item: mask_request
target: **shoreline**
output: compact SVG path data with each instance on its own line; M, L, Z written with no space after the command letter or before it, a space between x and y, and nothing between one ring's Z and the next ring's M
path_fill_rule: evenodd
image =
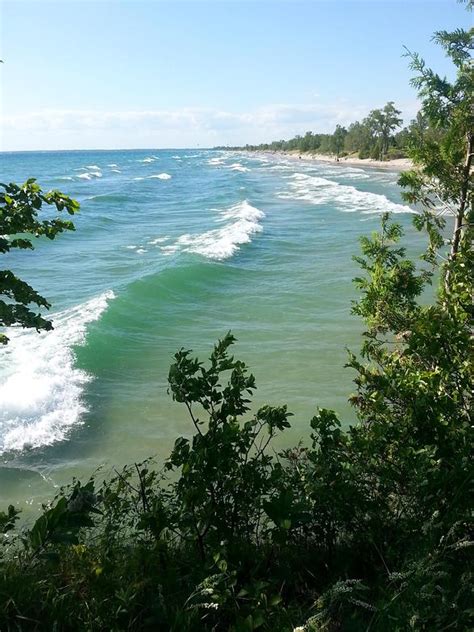
M383 161L376 160L368 158L362 159L352 156L343 157L338 160L333 156L322 154L304 153L296 151L254 151L242 150L246 152L244 153L269 155L279 157L292 158L290 159L329 163L338 166L342 166L346 165L382 169L401 172L405 170L414 169L414 164L410 159L405 158Z

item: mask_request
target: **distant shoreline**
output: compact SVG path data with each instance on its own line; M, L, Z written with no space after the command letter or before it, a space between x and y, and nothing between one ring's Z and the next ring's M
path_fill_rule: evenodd
M409 159L405 158L383 161L371 159L361 159L355 156L351 156L343 157L338 160L333 156L323 154L307 153L296 151L273 151L269 150L265 151L254 151L242 150L246 153L253 154L278 156L298 160L312 161L329 163L342 166L347 165L383 169L394 171L402 171L414 168L413 162Z

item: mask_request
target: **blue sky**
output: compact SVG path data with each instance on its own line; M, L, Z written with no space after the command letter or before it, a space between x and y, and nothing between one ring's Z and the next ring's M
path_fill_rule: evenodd
M409 84L408 60L402 57L403 45L422 54L430 66L444 74L453 72L442 51L429 40L435 30L469 26L473 16L454 0L244 0L239 1L90 0L33 1L3 0L1 7L0 67L2 131L1 150L212 146L216 144L259 142L288 137L307 131L332 131L337 123L346 125L393 99L409 120L417 110L416 94Z

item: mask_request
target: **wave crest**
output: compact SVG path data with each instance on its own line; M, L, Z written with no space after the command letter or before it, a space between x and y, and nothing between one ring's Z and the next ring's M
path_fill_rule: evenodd
M99 319L108 306L108 301L116 297L112 291L107 292L78 306L54 315L54 331L39 334L33 331L11 328L8 332L11 341L5 351L5 363L1 369L0 388L0 453L50 445L65 438L70 428L79 423L82 414L86 409L81 399L83 387L91 378L87 373L75 367L73 346L84 344L88 324Z
M359 190L353 186L340 184L322 177L300 173L296 173L291 177L290 190L279 194L279 198L304 200L316 205L330 204L345 212L361 212L365 214L386 212L397 213L417 213L412 209L405 205L390 201L385 195Z
M252 206L245 200L221 212L218 221L230 222L221 228L212 230L196 235L183 234L176 242L184 251L199 254L211 259L222 260L231 257L242 245L251 241L251 235L262 230L260 221L265 215L261 210Z

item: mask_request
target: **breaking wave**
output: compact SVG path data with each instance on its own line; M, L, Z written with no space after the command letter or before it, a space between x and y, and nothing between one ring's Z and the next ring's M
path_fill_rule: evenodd
M86 372L75 367L74 346L84 344L88 324L99 319L108 306L108 301L114 298L112 290L107 292L78 306L57 314L53 318L55 330L39 334L34 331L12 328L6 331L11 341L1 355L5 360L0 367L0 453L50 445L64 439L71 428L79 423L86 408L82 400L83 387L91 378Z
M325 178L300 173L296 173L291 178L288 191L280 193L279 197L285 199L296 199L306 201L316 205L330 204L341 211L348 212L377 213L385 212L396 213L417 213L408 206L390 201L385 195L360 190L350 185L343 185Z
M252 206L245 200L219 213L218 222L227 222L223 227L195 235L185 234L177 240L176 245L186 252L197 253L211 259L222 260L231 257L242 245L251 241L251 235L262 230L260 221L265 215L261 210Z

